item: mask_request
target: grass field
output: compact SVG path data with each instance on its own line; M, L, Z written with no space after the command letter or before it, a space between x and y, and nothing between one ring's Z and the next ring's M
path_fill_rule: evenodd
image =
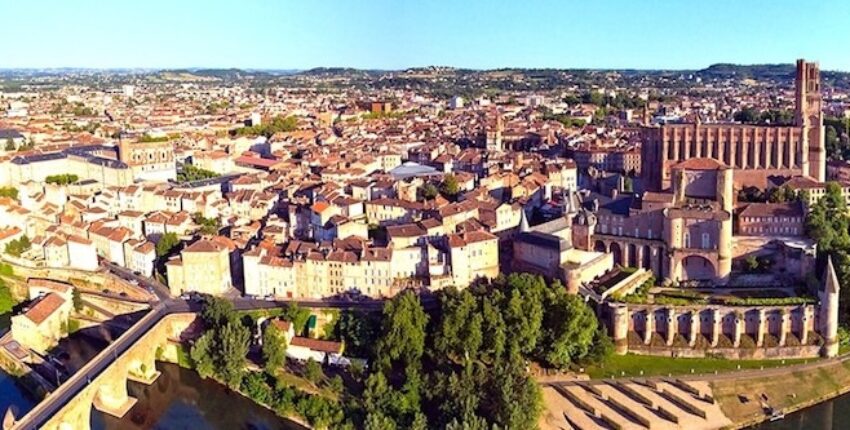
M704 374L718 372L726 372L738 370L768 368L802 363L808 361L804 359L784 360L730 360L715 358L674 358L628 354L626 355L613 355L600 365L591 366L584 370L593 379L616 377L657 376L693 374Z

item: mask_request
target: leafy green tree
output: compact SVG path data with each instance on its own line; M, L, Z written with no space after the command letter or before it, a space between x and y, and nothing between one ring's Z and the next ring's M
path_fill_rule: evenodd
M425 200L432 200L438 196L439 192L438 188L434 185L430 183L426 183L421 189L421 194Z
M543 314L543 296L545 287L545 282L542 277L525 274L511 274L507 280L508 287L507 296L507 303L503 313L507 328L507 332L513 334L509 339L512 347L518 347L522 353L527 354L535 350L538 341L540 337Z
M315 385L318 385L324 377L324 374L321 367L319 363L312 359L308 359L305 364L304 371L304 375L306 379Z
M251 372L242 380L242 391L250 398L264 405L272 405L275 401L275 394L272 388L268 383L266 375L258 372Z
M0 197L7 197L16 200L18 200L18 195L19 193L17 189L13 187L0 187Z
M285 337L278 327L273 324L268 324L263 334L262 356L265 363L266 370L271 372L284 366L286 359L286 350L287 346Z
M245 373L245 367L247 363L247 356L249 348L250 330L246 327L235 321L230 321L222 327L219 334L219 345L221 357L219 371L222 378L227 385L232 388L238 388L241 384L242 379Z
M14 151L16 148L14 141L10 138L7 138L6 141L5 146L5 150L8 151Z
M542 398L538 385L525 371L522 358L517 355L513 354L510 359L496 365L487 385L483 402L484 416L492 418L499 427L509 429L536 429L539 415L542 408Z
M296 334L302 333L305 329L311 314L309 310L301 307L296 303L292 303L287 305L282 314L282 317L286 320L290 321Z
M79 177L75 174L59 174L55 175L50 175L45 178L45 182L49 184L66 185L74 183L78 181Z
M195 366L195 369L202 378L208 378L214 376L216 368L215 358L213 354L215 335L213 332L207 332L195 341L190 351L190 357Z
M482 359L488 362L492 362L501 358L505 352L507 340L507 326L503 316L499 307L499 303L504 297L500 291L494 291L493 293L483 298L482 311L483 322L482 327L483 336L482 353Z
M483 323L483 316L478 310L478 304L475 298L469 290L458 291L453 288L441 296L441 316L435 336L434 345L437 353L459 360L465 357L477 357L483 341L482 327Z
M220 228L220 223L219 219L215 218L206 218L200 213L195 213L193 216L193 222L199 226L201 234L209 236L218 235Z
M597 328L597 321L593 311L578 295L571 295L562 290L552 294L546 304L543 325L543 335L541 341L541 358L555 367L564 368L575 361L584 357L590 350Z
M177 181L182 182L190 182L216 178L220 176L218 173L197 167L190 164L184 164L181 169L177 174Z
M842 195L841 188L837 183L831 182L827 184L825 193L811 209L806 220L806 226L809 236L817 242L819 250L825 252L850 248L850 234L848 230L850 223L846 211L847 203Z
M400 362L404 367L414 366L418 368L420 360L424 352L425 344L425 330L428 319L415 293L408 290L399 294L384 305L384 320L382 330L382 335L377 346L379 365L384 369L390 369L394 362Z
M161 258L168 255L177 248L180 243L180 240L175 233L170 232L163 235L156 244L155 249L157 257Z
M206 325L214 329L219 329L229 322L237 320L234 307L232 303L225 299L213 296L204 296L203 306L201 316Z
M348 309L342 311L336 323L334 330L334 336L344 342L346 349L346 355L351 355L355 357L368 358L373 356L375 352L374 348L380 333L381 325L380 319L375 317L374 313Z
M455 175L451 174L446 174L441 185L441 192L446 196L452 198L456 197L460 193L460 188L459 183Z

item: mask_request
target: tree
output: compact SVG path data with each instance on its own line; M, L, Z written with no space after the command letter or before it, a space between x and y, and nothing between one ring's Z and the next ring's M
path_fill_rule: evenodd
M420 373L425 346L426 329L428 317L415 294L408 290L397 295L384 305L383 315L382 334L377 346L376 368L367 380L364 396L367 414L380 414L390 418L399 428L417 428L423 425L424 418L421 413L422 377Z
M24 235L19 238L10 241L5 245L4 251L8 254L16 257L20 257L20 256L31 248L31 243L28 236Z
M73 307L76 312L80 312L82 309L83 305L82 301L81 294L78 288L73 288L72 291L72 299Z
M334 335L344 343L346 348L346 355L351 355L356 357L367 358L372 357L374 353L374 348L380 333L381 325L380 319L375 317L375 313L346 309L341 312L340 316L337 320L334 329Z
M16 200L18 200L18 195L19 193L17 189L13 187L0 187L0 197L7 197Z
M384 369L389 370L395 361L406 367L414 366L418 368L420 360L424 352L425 344L425 330L428 319L416 295L411 291L404 291L385 304L383 312L384 318L382 329L382 336L378 343L377 348L379 363Z
M448 197L453 198L459 194L460 190L459 184L457 178L452 174L446 174L441 185L441 192Z
M540 357L551 365L560 368L566 367L573 362L584 357L590 350L597 328L598 323L594 313L586 303L577 295L571 295L562 290L552 293L546 303L543 324L543 333L541 341Z
M267 371L271 372L284 366L286 358L286 350L287 346L285 338L278 327L274 324L269 323L263 334L262 354L265 365Z
M215 358L213 354L214 340L215 334L212 332L207 332L195 341L190 351L190 357L195 365L195 369L202 378L208 378L214 376L216 367Z
M16 148L14 141L10 138L7 138L6 141L5 146L5 150L8 151L14 151Z
M482 401L483 415L492 418L499 427L509 429L537 429L537 420L542 408L542 399L538 385L525 371L522 358L513 353L509 359L495 366L486 385Z
M164 257L170 254L174 250L175 250L180 243L180 240L175 233L170 232L163 235L156 244L155 249L157 257L160 258Z
M232 388L237 388L241 385L242 379L245 373L245 368L247 361L246 357L249 349L250 332L248 328L236 321L229 321L220 329L219 350L221 357L219 371L222 378L227 385Z
M426 183L421 189L421 194L425 200L432 200L438 196L439 192L438 188L434 185L430 183Z
M850 234L848 230L850 223L846 211L846 201L842 195L841 188L837 183L831 182L827 184L825 193L810 210L806 220L806 227L808 235L817 242L819 251L830 252L837 250L845 250L850 249Z
M751 107L746 107L738 111L733 114L733 119L738 122L749 124L756 123L760 115L759 111Z
M200 212L193 214L193 222L200 226L200 230L201 234L210 236L219 234L220 224L219 219L215 218L207 218L203 216Z
M237 321L237 317L232 303L225 299L213 296L204 296L203 306L201 316L205 324L209 327L216 329L223 327L227 323L231 321Z
M184 164L181 170L177 174L177 181L182 182L190 182L214 178L221 176L218 173L197 167L190 164Z
M512 333L509 346L517 348L524 354L534 352L541 333L541 327L543 316L543 294L545 287L545 282L542 277L524 273L525 274L511 274L507 280L507 302L503 312L507 328L506 332Z
M312 383L317 386L324 376L322 369L320 364L311 358L305 363L304 374L305 378Z
M481 314L478 310L478 303L469 290L458 291L453 288L440 296L441 302L441 316L435 336L434 345L436 352L459 361L465 357L477 357L483 338L482 329L483 319Z
M79 177L75 174L59 174L55 175L50 175L45 178L45 182L49 184L66 185L74 183L78 181Z

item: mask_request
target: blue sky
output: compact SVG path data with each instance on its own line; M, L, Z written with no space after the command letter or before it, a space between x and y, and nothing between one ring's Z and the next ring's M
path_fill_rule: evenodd
M820 61L822 69L850 71L850 5L844 0L807 1L803 0L592 0L588 1L404 0L239 0L126 0L100 1L78 0L0 0L0 67L188 67L305 68L331 66L390 69L434 65L480 68L519 67L600 68L701 68L716 62L751 63L789 63L800 57Z

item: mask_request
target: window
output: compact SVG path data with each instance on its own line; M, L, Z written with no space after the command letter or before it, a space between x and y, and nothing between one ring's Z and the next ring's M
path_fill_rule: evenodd
M708 233L702 233L702 244L701 244L703 249L709 249L711 245L710 244L710 237Z
M686 248L690 248L690 237L689 233L685 232L684 235L683 240L685 249Z

